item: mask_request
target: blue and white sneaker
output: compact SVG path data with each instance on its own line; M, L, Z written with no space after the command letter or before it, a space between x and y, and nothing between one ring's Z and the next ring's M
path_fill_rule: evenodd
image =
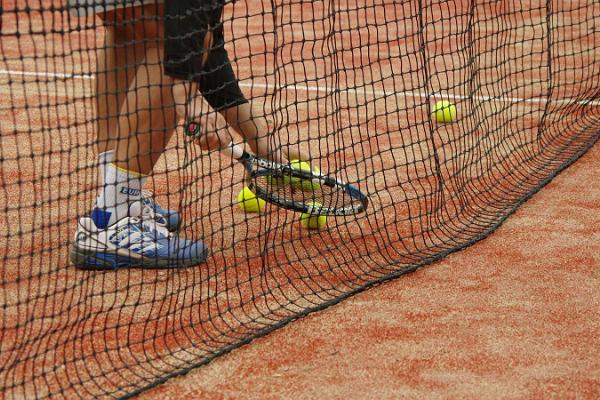
M105 229L99 229L91 217L84 217L79 220L78 227L70 254L72 263L80 269L93 270L112 270L126 268L169 269L182 268L199 264L205 261L208 255L208 248L200 241L192 241L181 238L168 231L165 224L161 222L160 218L148 212L149 207L143 207L144 212L138 212L139 216L129 216L118 221Z
M181 219L180 215L177 211L164 208L161 206L154 200L153 193L149 191L142 191L142 199L144 206L149 207L154 213L163 217L166 221L166 227L169 231L173 232L178 230L181 223Z

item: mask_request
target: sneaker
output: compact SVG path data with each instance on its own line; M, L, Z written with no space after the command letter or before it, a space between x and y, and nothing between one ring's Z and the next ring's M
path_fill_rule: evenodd
M166 209L161 206L154 200L153 193L149 191L142 191L142 200L145 207L149 207L155 214L163 217L166 221L166 227L169 231L173 232L178 230L181 223L181 219L180 215L177 211L173 210Z
M138 212L139 216L129 216L118 221L106 229L98 229L91 217L84 217L79 220L78 227L71 250L71 261L77 268L89 270L112 270L125 268L170 269L189 267L204 262L208 255L208 248L200 241L193 241L184 239L172 234L156 215L148 212L149 208L144 207L144 212ZM131 211L129 215L137 215Z

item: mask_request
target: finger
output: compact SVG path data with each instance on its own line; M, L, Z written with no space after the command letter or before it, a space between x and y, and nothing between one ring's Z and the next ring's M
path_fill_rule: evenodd
M278 158L278 160L273 160L280 164L285 165L290 163L289 159L285 157L281 152L280 155Z
M204 150L217 150L221 148L221 141L219 135L214 131L203 133L197 141L197 144Z

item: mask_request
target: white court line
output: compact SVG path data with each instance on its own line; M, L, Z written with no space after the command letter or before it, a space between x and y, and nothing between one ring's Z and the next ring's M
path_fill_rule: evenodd
M397 92L371 89L366 87L358 88L337 89L341 93L349 93L369 97L381 98L394 96L420 98L436 98L454 100L466 100L491 101L509 103L522 103L545 104L549 102L553 104L562 105L600 106L600 100L578 100L570 98L565 99L551 100L537 97L531 98L525 98L498 96L484 96L480 95L470 96L447 93L430 93L415 91L403 91ZM0 69L0 75L8 75L31 76L50 78L94 80L94 76L90 74L70 74L46 72L34 72L15 70L10 70ZM299 84L281 86L280 89L310 92L318 92L323 93L332 94L337 91L330 87L311 86ZM245 83L241 82L239 86L245 88L274 89L274 85L263 84L259 83Z
M398 92L372 89L365 87L361 88L355 88L339 89L338 91L342 93L348 93L379 98L395 96L421 98L434 98L454 100L466 100L470 99L482 101L491 101L509 103L527 103L544 104L549 102L559 105L570 105L574 104L588 106L600 106L600 100L595 101L589 100L564 99L550 100L538 97L530 98L525 98L498 96L487 96L477 95L471 96L448 93L430 93L414 91L402 91ZM281 86L280 89L287 90L293 90L311 92L319 92L333 94L335 90L329 87L310 86L299 84ZM240 87L250 88L273 89L274 85L259 84L253 83L240 83Z
M8 75L29 76L51 78L76 79L93 80L96 78L90 74L67 74L61 73L39 72L35 72L15 70L10 70L0 69L0 75Z

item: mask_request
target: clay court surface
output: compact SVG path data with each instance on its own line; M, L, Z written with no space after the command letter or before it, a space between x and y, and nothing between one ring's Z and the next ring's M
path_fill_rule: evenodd
M525 204L494 234L476 245L420 270L357 295L338 305L295 322L180 378L175 379L142 395L141 399L315 399L392 399L415 398L448 399L598 399L600 391L600 189L592 182L600 182L600 147L596 146Z
M2 32L31 31L29 35L3 37L0 82L1 157L0 232L2 330L0 334L0 365L12 366L0 374L0 383L18 396L45 395L120 396L175 371L191 367L265 329L373 281L427 261L484 235L522 198L565 161L597 140L600 111L597 92L600 33L588 20L574 28L569 20L554 21L556 32L566 39L555 44L556 70L545 69L545 15L539 11L516 13L502 2L483 6L469 29L468 2L432 3L423 19L433 22L454 14L453 25L428 24L425 33L427 58L420 53L418 2L385 2L365 8L347 1L335 23L328 17L327 3L283 2L273 16L270 2L254 2L251 11L240 2L228 16L227 33L236 46L229 49L246 95L257 100L284 138L310 152L314 163L372 194L369 212L356 218L330 218L327 231L308 232L300 228L297 214L270 207L260 216L243 214L234 203L242 184L242 168L215 152L205 153L177 133L159 161L149 185L163 204L183 212L185 237L205 240L214 251L207 264L178 273L135 270L93 274L74 269L67 259L76 219L88 212L97 191L93 121L95 51L104 39L93 18L79 20L61 13L4 14ZM600 151L597 145L529 201L487 239L416 272L361 293L336 306L302 319L141 396L145 398L417 398L597 398L600 394L599 328L600 202ZM450 97L458 106L460 123L433 127L428 117L432 101ZM578 0L555 8L578 20L600 9ZM203 123L211 129L224 129L215 114L203 113ZM504 14L502 34L492 35L495 14ZM65 35L44 32L88 27ZM501 58L488 56L502 43ZM268 53L277 37L278 53ZM15 3L2 1L6 13Z

